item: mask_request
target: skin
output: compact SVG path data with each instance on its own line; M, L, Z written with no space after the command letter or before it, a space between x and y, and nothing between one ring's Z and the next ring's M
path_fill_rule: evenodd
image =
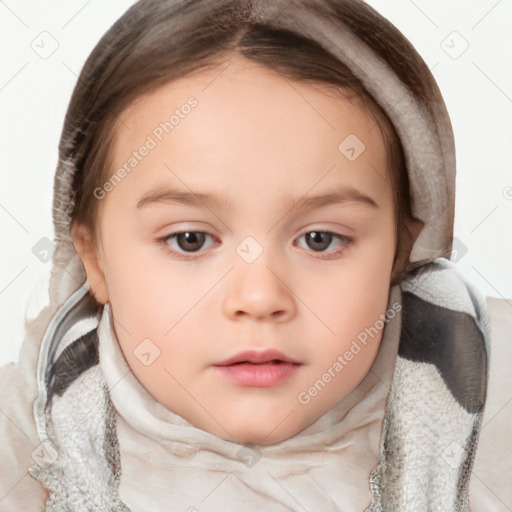
M395 247L395 222L393 196L388 177L385 143L373 119L357 104L332 90L290 80L238 56L216 69L181 78L136 101L120 115L113 155L113 170L121 166L156 127L193 95L199 104L114 188L100 202L96 241L83 226L73 224L72 234L77 252L84 263L92 292L101 303L110 302L115 321L114 328L126 361L141 383L156 400L197 427L232 442L272 443L291 437L318 420L361 382L376 357L383 332L373 338L319 394L303 405L297 397L319 379L364 329L374 325L387 308ZM291 377L272 387L243 387L228 380L211 365L244 350L274 348L302 363ZM170 202L150 203L137 209L139 198L156 187L172 187L185 192L206 193L224 197L219 205L187 205ZM300 213L289 209L302 198L325 194L342 187L351 187L371 197L378 207L351 200ZM156 241L181 230L210 234L195 252L185 240ZM365 150L352 162L337 147L351 133L365 143ZM149 366L144 366L133 351L147 338L161 353ZM250 264L237 253L237 247L249 235L258 245L244 246L253 256L258 246L263 252ZM351 239L326 238L320 249L306 234L325 230Z

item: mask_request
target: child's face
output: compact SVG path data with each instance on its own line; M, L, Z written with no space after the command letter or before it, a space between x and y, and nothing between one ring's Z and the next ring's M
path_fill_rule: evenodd
M357 336L376 326L382 328L382 315L386 312L395 245L395 224L393 196L386 170L386 150L380 130L361 109L339 95L285 79L260 66L236 57L226 68L175 81L134 104L122 114L113 159L112 174L132 158L128 174L108 190L100 202L98 262L82 254L92 288L99 300L111 302L117 337L130 368L155 399L196 426L215 435L236 442L270 443L292 436L317 420L358 385L367 373L377 353L382 333ZM244 351L264 352L279 351L262 359L278 359L285 356L299 363L217 365ZM340 203L312 198L340 193ZM169 133L156 129L174 115ZM178 231L189 231L189 236L170 237ZM192 95L198 105L184 107Z

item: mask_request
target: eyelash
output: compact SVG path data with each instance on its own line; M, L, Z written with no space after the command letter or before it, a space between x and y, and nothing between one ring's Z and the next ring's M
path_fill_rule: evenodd
M188 233L203 234L215 238L214 236L206 232L189 230L184 230L182 231L178 231L157 239L156 241L157 245L161 245L166 252L170 253L175 257L182 260L190 260L197 259L197 256L186 256L187 253L180 253L170 248L168 241L171 239L175 239L180 234ZM316 256L320 259L334 259L335 257L343 255L353 241L353 239L344 235L324 230L309 230L300 235L300 238L309 233L319 233L332 235L331 242L336 239L344 244L337 250L329 252L330 256L327 257L323 256ZM326 251L316 251L310 250L310 252L317 254L324 254ZM188 253L188 254L193 255L198 253L202 250L197 251Z

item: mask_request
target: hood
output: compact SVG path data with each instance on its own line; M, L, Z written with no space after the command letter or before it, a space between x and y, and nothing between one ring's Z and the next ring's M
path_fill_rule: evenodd
M443 98L427 65L403 35L384 18L362 2L297 0L290 2L283 0L271 1L242 2L247 7L245 15L250 22L268 23L273 27L294 31L312 39L349 66L393 123L403 148L410 185L410 197L413 216L425 223L410 253L410 270L441 257L450 258L454 215L455 173L455 152L452 128ZM81 136L88 128L88 120L76 112L76 96L95 95L95 79L100 73L106 59L115 59L115 45L132 37L134 26L141 23L136 3L102 38L82 69L70 103L59 147L59 158L54 180L53 215L55 249L49 289L49 307L42 311L36 320L39 330L31 329L24 343L41 343L38 373L39 398L34 407L41 413L46 401L46 387L52 362L71 340L66 340L65 334L74 323L94 316L94 304L89 293L84 268L74 248L70 233L71 213L73 206L72 184L79 162ZM402 60L408 60L409 72L398 76L395 71ZM380 37L376 30L376 21L386 28L386 37ZM155 8L168 8L173 2L153 2ZM222 10L221 4L231 5L233 1L221 0L211 9ZM42 434L45 426L39 425Z

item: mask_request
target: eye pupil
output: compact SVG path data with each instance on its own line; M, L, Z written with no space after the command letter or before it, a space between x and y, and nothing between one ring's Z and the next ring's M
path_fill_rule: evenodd
M330 244L332 240L332 234L325 232L319 232L313 231L306 234L306 240L308 244L312 249L319 250L325 250Z
M191 232L185 232L177 235L177 242L181 249L185 251L190 250L194 251L200 248L204 243L205 237L205 233Z

